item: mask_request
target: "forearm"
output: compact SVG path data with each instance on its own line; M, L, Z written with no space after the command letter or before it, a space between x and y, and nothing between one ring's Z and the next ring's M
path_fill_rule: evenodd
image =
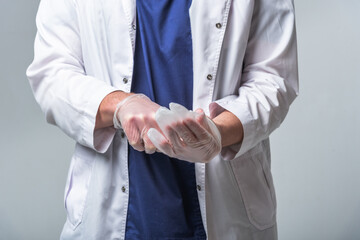
M232 113L229 111L225 110L220 114L213 119L212 119L218 128L220 132L222 141L222 147L224 147L228 146L242 142L243 138L243 128L242 124L238 118Z
M114 91L106 96L101 102L97 113L95 126L95 130L98 129L112 126L113 124L113 119L114 113L116 109L117 104L133 93L128 93L121 91Z
M212 119L218 128L220 132L222 140L222 147L230 146L231 145L242 142L243 138L243 127L239 119L232 113L226 110L220 114L213 119ZM116 107L118 103L133 93L128 93L121 91L114 91L106 96L101 102L97 113L96 120L95 129L105 128L113 125L113 118Z

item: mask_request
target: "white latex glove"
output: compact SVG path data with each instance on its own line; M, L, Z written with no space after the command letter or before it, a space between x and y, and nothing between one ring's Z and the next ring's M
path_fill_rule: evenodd
M158 150L171 157L192 162L196 162L207 163L221 152L221 135L215 124L205 114L202 109L199 109L195 112L189 111L184 107L178 104L172 103L170 105L170 110L164 107L159 108L156 113L155 118L164 135L154 128L149 129L148 134L149 138Z
M115 128L122 128L127 136L129 143L133 148L139 151L144 151L150 154L155 152L156 148L153 144L148 137L147 133L150 128L155 128L160 130L155 119L155 115L156 111L161 107L152 101L146 96L142 94L133 94L126 98L118 104L114 114L113 122Z

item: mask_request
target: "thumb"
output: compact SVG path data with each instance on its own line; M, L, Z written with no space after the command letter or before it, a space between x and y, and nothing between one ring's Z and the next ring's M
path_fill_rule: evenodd
M198 123L204 128L208 131L210 131L211 130L209 126L207 117L204 112L203 109L199 108L194 111L197 113L195 118Z

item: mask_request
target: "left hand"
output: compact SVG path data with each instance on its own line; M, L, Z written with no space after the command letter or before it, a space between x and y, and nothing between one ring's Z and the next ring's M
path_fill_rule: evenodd
M214 122L207 117L202 109L199 109L194 112L188 110L179 104L171 103L169 109L162 107L156 112L155 118L166 138L157 130L153 128L149 129L148 136L157 149L163 153L171 157L192 162L207 163L221 152L221 136L219 131Z

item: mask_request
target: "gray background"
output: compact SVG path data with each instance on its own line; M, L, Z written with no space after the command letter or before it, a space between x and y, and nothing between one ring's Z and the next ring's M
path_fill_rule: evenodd
M360 0L296 0L300 77L301 84L300 95L293 105L287 118L283 124L272 136L273 172L278 200L278 216L279 240L351 240L360 239L360 128ZM63 191L74 143L55 127L46 124L44 117L33 97L24 71L33 58L33 42L36 30L34 20L39 0L1 0L0 27L0 112L0 131L0 240L43 240L58 239L65 219L65 213L63 209Z

